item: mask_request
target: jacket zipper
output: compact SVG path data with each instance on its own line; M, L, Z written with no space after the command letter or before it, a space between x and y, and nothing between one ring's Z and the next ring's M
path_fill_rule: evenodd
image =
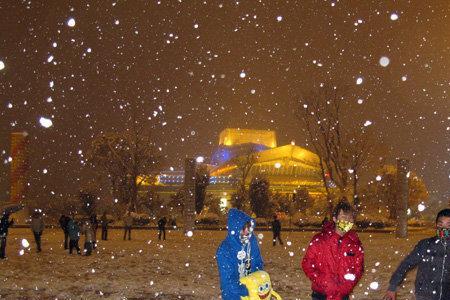
M444 273L445 269L445 265L447 253L447 243L443 243L444 249L444 254L442 268L440 283L440 293L439 300L442 300L443 284Z

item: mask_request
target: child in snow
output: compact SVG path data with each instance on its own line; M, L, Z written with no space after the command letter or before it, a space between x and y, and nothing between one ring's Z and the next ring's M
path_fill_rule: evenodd
M337 205L333 212L333 222L325 222L321 233L315 235L311 241L302 262L302 266L303 270L312 283L312 300L348 300L349 296L363 274L364 264L364 254L361 243L356 232L352 230L354 223L354 211L352 206L343 198Z
M240 278L248 275L258 270L263 270L264 265L261 256L257 240L253 232L255 225L255 221L242 211L233 208L229 210L227 223L228 233L227 237L223 240L218 249L216 254L220 278L220 282L223 300L233 300L240 299L241 296L248 296L248 291L246 287L240 283Z

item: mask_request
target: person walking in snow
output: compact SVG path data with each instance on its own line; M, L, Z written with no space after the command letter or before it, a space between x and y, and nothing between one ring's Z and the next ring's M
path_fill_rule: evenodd
M102 240L107 240L108 226L108 225L110 222L107 217L106 213L105 211L100 219L100 221L102 229Z
M130 212L128 210L123 218L124 226L124 233L123 240L126 240L127 232L128 234L128 240L131 240L131 230L133 223L133 217L132 217Z
M9 227L13 225L14 224L14 220L13 219L9 220L10 214L10 213L4 211L2 214L0 221L0 259L5 259L6 257L6 246L8 231Z
M41 246L41 238L43 231L45 227L41 214L37 211L35 211L32 215L31 222L31 226L30 226L34 236L37 248L37 252L41 252L42 251Z
M75 249L77 250L77 254L81 254L81 251L79 247L80 229L77 223L74 219L75 218L69 218L68 224L67 227L69 238L69 254L72 254L74 248Z
M93 234L93 245L92 243L93 249L96 249L97 245L97 233L98 225L99 223L97 218L97 214L92 214L90 218L90 223L92 228Z
M64 214L60 217L59 222L60 226L64 233L64 248L65 250L68 249L69 236L68 227L68 223L70 219L67 215L66 217Z
M344 197L335 207L333 213L333 222L325 222L321 232L317 234L312 238L302 262L302 266L303 270L312 283L312 300L348 300L351 293L363 274L364 266L364 252L360 241L356 232L352 229L354 225L354 210Z
M276 244L276 240L278 239L280 245L283 245L283 243L281 239L281 223L278 218L276 214L274 214L272 223L271 223L273 235L273 246L277 245Z
M238 300L242 296L248 296L248 289L240 283L240 278L248 275L258 270L263 270L264 266L261 256L257 240L253 232L255 225L255 221L246 214L238 209L233 208L229 210L227 223L228 233L226 237L222 242L219 247L216 254L217 261L220 278L220 283L223 300Z
M86 219L83 223L81 231L85 236L84 250L85 256L90 256L94 247L95 239L95 235L92 223L91 223L90 219Z
M446 300L450 299L450 209L443 209L437 214L436 221L436 236L421 240L409 254L400 264L391 277L388 289L383 299L386 300L396 300L396 290L403 280L409 270L417 267L417 273L415 283L415 300Z
M166 234L165 227L167 223L167 219L164 217L158 220L158 229L159 231L158 236L158 240L162 240L161 239L162 236L164 241L166 238Z

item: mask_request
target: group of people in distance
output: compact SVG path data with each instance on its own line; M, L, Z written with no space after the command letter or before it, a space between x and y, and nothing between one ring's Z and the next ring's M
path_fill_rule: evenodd
M64 249L69 251L71 255L75 249L78 255L82 253L79 244L80 236L85 235L84 250L84 255L89 256L96 247L97 243L96 232L100 224L101 226L101 239L105 241L108 239L108 227L112 220L107 217L106 213L103 214L98 222L96 214L78 220L73 216L62 215L59 220L60 226L64 233ZM4 211L0 215L0 259L6 259L6 249L7 237L9 229L14 223L14 219L10 218L12 212ZM42 252L41 239L45 226L41 210L34 210L31 215L31 220L30 227L33 233L36 245L37 252ZM123 217L124 225L124 234L123 238L125 241L128 234L128 240L131 240L131 231L133 223L133 218L128 211ZM165 216L157 221L158 229L158 240L166 240L166 228L167 220ZM173 219L171 225L176 228L175 220Z
M321 232L313 236L301 263L301 267L311 282L312 292L311 296L313 300L348 300L354 288L364 273L364 252L362 244L354 228L355 211L353 206L344 198L334 207L332 221L324 222ZM382 300L396 300L396 288L401 284L408 271L416 267L418 268L415 284L415 300L450 300L450 209L443 209L436 216L436 235L432 237L421 240L412 251L400 264L391 277L387 291ZM229 210L227 225L228 233L217 250L216 257L219 271L222 300L238 300L249 295L247 288L241 283L240 279L253 273L265 269L259 248L257 239L254 233L255 221L242 211L233 208ZM274 232L274 246L276 238L280 238L278 227ZM279 226L275 216L272 226Z

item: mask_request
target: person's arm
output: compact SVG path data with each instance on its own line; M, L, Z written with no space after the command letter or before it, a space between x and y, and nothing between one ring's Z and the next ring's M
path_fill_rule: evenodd
M398 285L402 282L407 272L416 266L420 262L422 254L422 245L423 245L420 241L415 247L411 253L403 260L392 275L389 284L388 291L385 297L390 296L387 299L395 299L395 293ZM392 298L392 293L394 296L394 298Z
M223 294L229 295L246 296L248 295L248 290L244 285L240 283L239 278L237 271L238 266L233 264L232 265L233 260L223 249L219 249L217 256L217 260L220 278L221 289Z
M314 237L307 249L304 257L302 261L301 266L304 272L309 279L316 285L320 287L323 291L328 292L329 290L328 278L323 278L320 273L317 267L320 261L317 257L316 253L318 252L318 243L314 241L316 237Z

